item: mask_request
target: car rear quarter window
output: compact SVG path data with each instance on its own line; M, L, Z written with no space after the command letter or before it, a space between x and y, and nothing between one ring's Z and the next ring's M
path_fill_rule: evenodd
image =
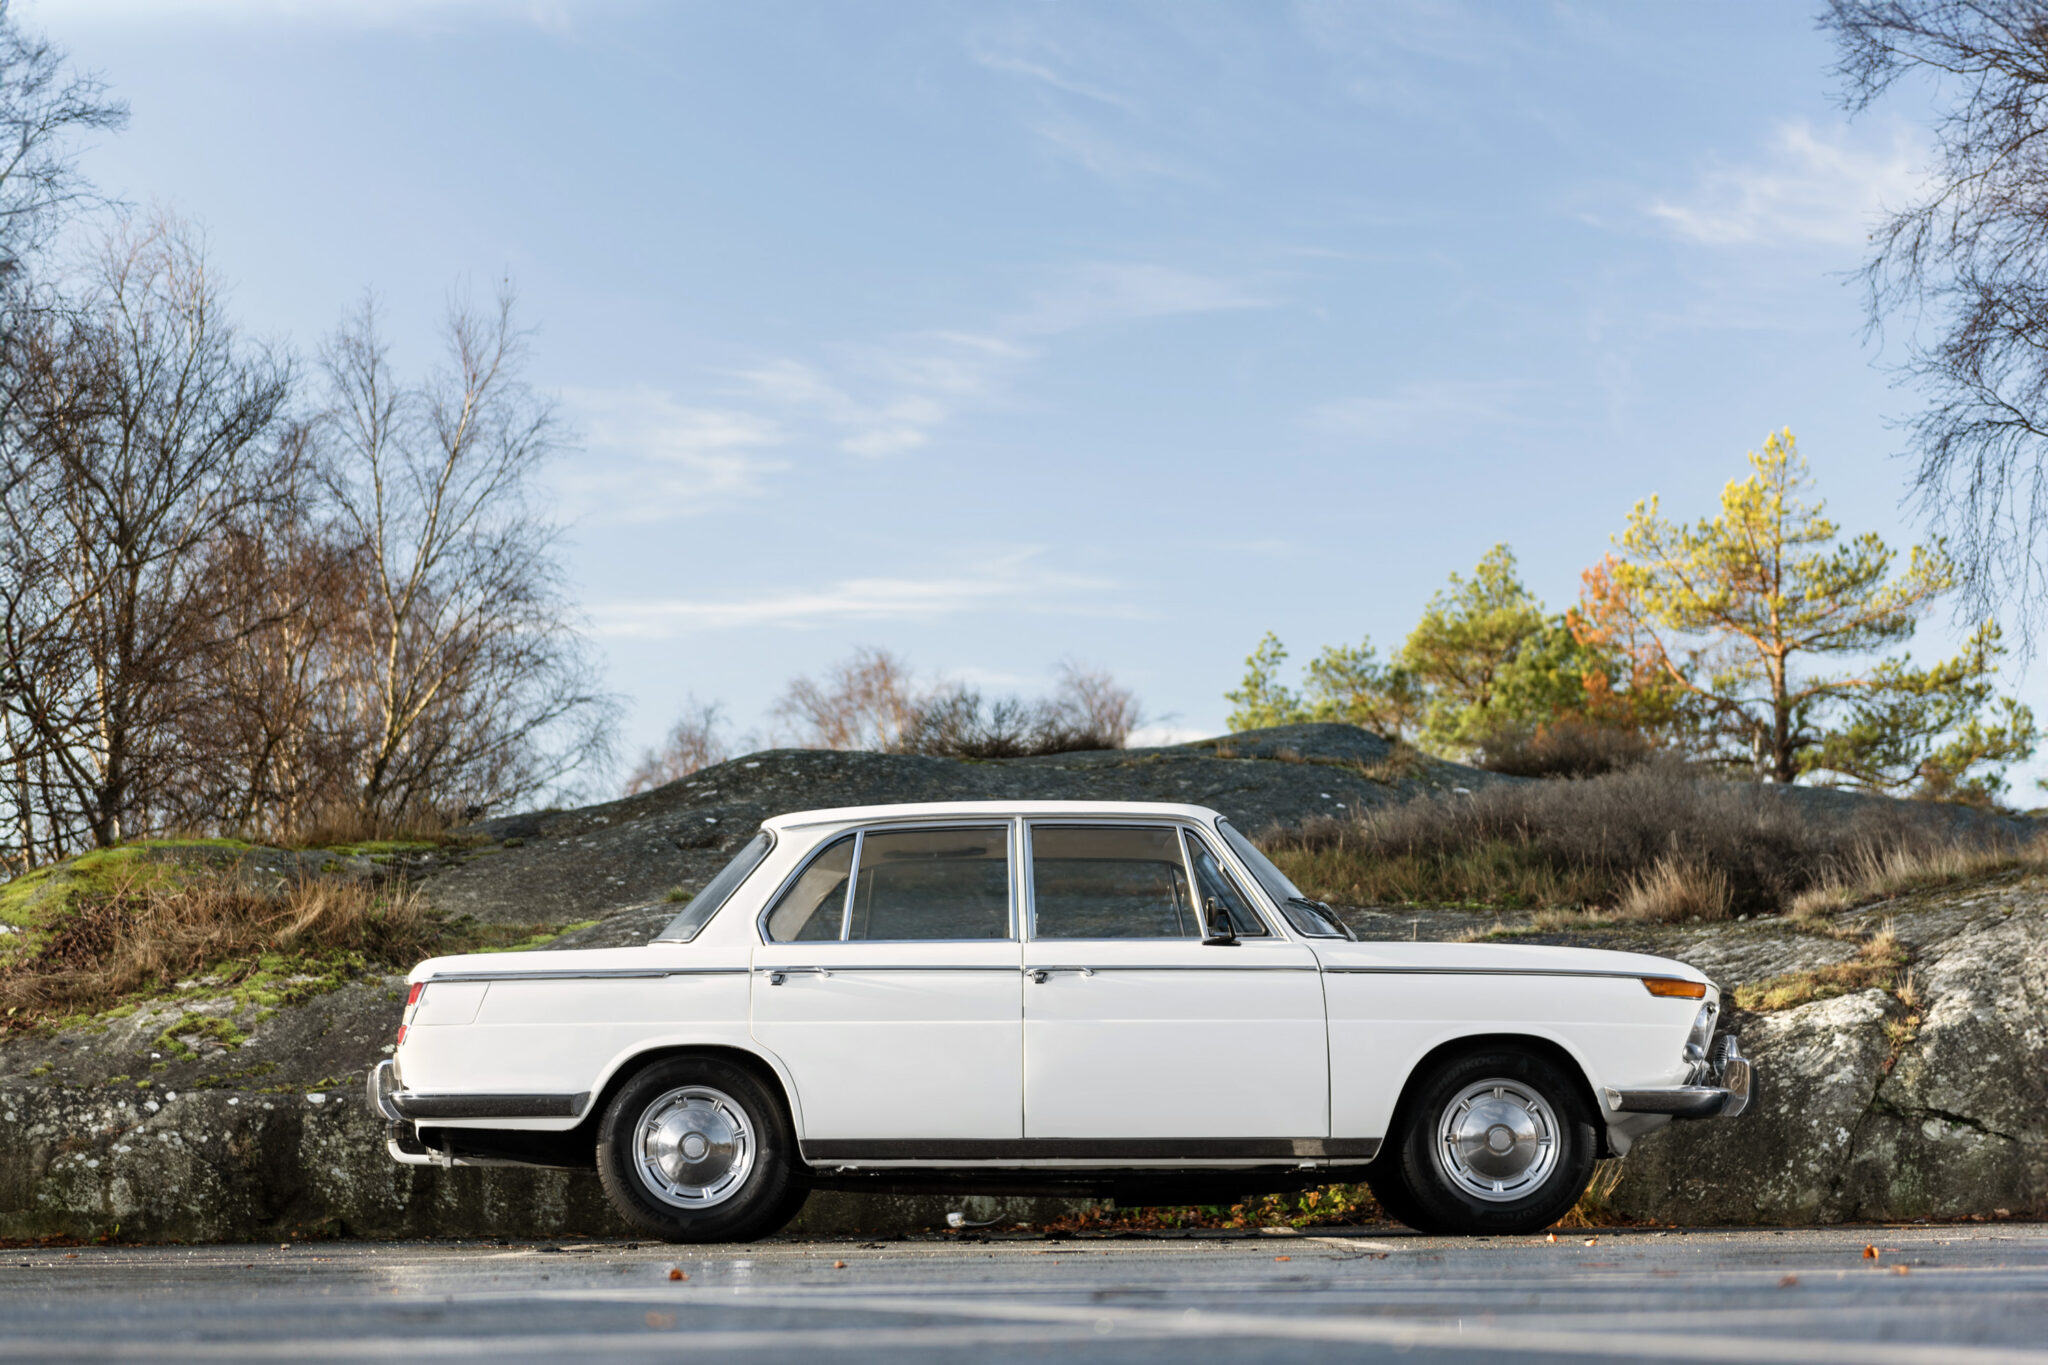
M1031 832L1034 938L1042 939L1198 938L1199 928L1177 832L1174 828L1034 825Z

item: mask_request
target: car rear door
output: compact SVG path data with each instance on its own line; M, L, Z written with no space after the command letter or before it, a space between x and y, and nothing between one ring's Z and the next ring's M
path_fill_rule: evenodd
M1013 898L1014 821L878 826L830 840L788 882L762 918L764 943L754 952L752 1035L785 1063L796 1086L808 1159L902 1158L904 1141L957 1139L1017 1139L1021 1134L1021 977Z
M1025 842L1030 930L1023 949L1025 1139L1044 1140L1046 1154L1101 1152L1133 1156L1264 1156L1292 1152L1289 1140L1313 1140L1300 1154L1319 1154L1328 1129L1328 1056L1320 976L1314 954L1262 919L1202 834L1181 825L1029 821ZM1237 928L1235 946L1205 942L1204 909L1211 901Z

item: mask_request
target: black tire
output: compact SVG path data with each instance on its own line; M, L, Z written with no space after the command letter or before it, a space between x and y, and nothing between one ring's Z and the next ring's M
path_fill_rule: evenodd
M1372 1183L1391 1214L1420 1231L1466 1235L1523 1235L1551 1226L1574 1206L1590 1182L1599 1142L1582 1079L1540 1053L1507 1045L1463 1054L1439 1066L1408 1098L1387 1164ZM1479 1150L1468 1163L1444 1137L1447 1123L1454 1136L1460 1124L1475 1138L1489 1106L1501 1120L1485 1129L1487 1138L1505 1130L1506 1151ZM1483 1195L1476 1190L1497 1178L1476 1167L1495 1160L1511 1164L1533 1149L1526 1166ZM1551 1154L1544 1157L1541 1136L1547 1128Z
M683 1057L651 1063L630 1078L607 1106L597 1138L596 1163L603 1186L613 1205L631 1224L662 1240L686 1243L752 1241L778 1232L798 1213L810 1192L803 1181L792 1126L779 1094L745 1067L717 1058ZM655 1166L674 1181L669 1183L640 1160L643 1129L650 1121L653 1146L685 1130L670 1150L671 1164ZM660 1132L659 1115L671 1116L666 1136ZM686 1153L702 1153L704 1160L688 1165ZM704 1185L689 1185L690 1178L706 1178Z

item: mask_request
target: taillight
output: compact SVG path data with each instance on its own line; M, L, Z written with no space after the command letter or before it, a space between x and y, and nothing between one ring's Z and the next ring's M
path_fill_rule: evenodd
M406 1037L412 1012L422 997L427 983L423 981L412 984L408 993L402 1022L397 1034L396 1043L402 1045Z

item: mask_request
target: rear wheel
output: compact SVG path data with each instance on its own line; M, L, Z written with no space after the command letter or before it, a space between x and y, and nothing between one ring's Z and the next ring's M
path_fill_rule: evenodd
M634 1225L655 1236L674 1242L748 1241L778 1232L800 1209L809 1191L799 1178L793 1130L779 1097L746 1068L715 1058L677 1058L650 1064L627 1082L608 1105L599 1130L596 1157L601 1181L614 1206Z
M1598 1145L1592 1116L1578 1079L1543 1054L1502 1046L1452 1059L1425 1080L1411 1100L1388 1164L1374 1184L1389 1186L1381 1201L1395 1217L1421 1230L1460 1234L1515 1234L1539 1230L1557 1221L1578 1201L1590 1179Z

